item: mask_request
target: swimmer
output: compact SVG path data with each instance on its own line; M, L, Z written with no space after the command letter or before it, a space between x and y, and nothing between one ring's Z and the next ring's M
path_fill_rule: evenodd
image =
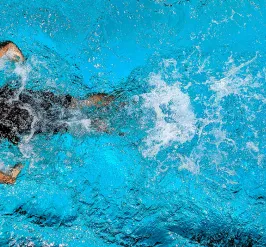
M0 139L6 139L17 146L21 140L21 136L26 135L31 135L32 128L34 128L33 134L44 133L53 133L64 132L68 130L68 126L64 120L67 120L68 113L74 108L91 107L106 107L114 100L114 96L103 93L94 94L83 100L77 99L69 95L55 95L54 93L46 91L36 91L23 89L22 91L10 87L7 85L0 89ZM8 60L21 63L25 61L25 59L20 49L11 41L7 41L0 43L0 58L6 57ZM0 171L0 183L9 184L14 184L18 175L23 167L20 163L12 168L6 173ZM106 126L102 120L95 119L92 123L97 131L106 132Z

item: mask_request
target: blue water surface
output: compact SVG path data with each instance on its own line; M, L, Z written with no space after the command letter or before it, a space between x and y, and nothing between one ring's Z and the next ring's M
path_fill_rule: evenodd
M265 89L266 67L266 2L246 0L190 0L142 0L136 1L108 0L40 0L26 1L8 0L0 3L1 22L0 27L1 40L11 40L19 46L27 58L24 65L0 62L1 85L18 81L25 88L37 90L48 90L58 94L70 94L75 97L84 98L88 93L103 92L117 94L116 104L105 113L96 108L93 112L76 110L76 118L68 120L72 127L68 133L35 135L17 146L2 140L0 158L1 170L22 161L25 166L15 185L1 185L0 220L0 246L67 246L71 247L134 246L266 246L266 128L266 100ZM87 124L92 113L108 123L108 133L91 132Z

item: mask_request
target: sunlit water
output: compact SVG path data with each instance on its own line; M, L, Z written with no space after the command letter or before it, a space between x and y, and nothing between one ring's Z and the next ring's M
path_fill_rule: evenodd
M92 92L114 93L119 96L113 108L107 112L74 110L68 120L71 130L67 133L52 135L34 135L34 131L25 137L17 147L2 140L0 161L3 170L19 161L26 165L15 186L0 185L1 202L0 246L69 246L73 247L134 246L266 246L266 193L265 189L266 161L266 100L265 96L266 8L264 1L207 1L174 1L170 0L116 1L91 0L77 1L26 1L8 0L0 4L1 18L0 27L1 39L15 41L27 58L25 65L15 65L1 60L1 84L19 82L20 89L48 90L58 94L69 94L81 98ZM108 125L109 133L98 133L90 128L91 115L103 117Z

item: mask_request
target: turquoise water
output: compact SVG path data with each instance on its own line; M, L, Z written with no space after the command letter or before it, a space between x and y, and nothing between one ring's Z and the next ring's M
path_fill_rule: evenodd
M37 90L49 90L58 94L70 94L76 97L83 97L92 92L119 92L119 97L113 109L107 112L76 111L69 123L72 127L70 133L29 136L18 147L2 140L0 159L2 169L20 162L26 165L14 186L0 185L1 203L0 246L69 246L73 247L134 246L266 246L266 193L265 189L266 143L265 133L266 115L265 81L266 75L265 59L266 45L266 4L262 1L210 1L168 0L111 1L95 0L33 1L25 2L10 0L0 4L1 21L0 26L1 40L13 40L21 49L28 59L23 66L0 62L1 85L19 78L22 87ZM103 117L108 124L110 134L91 132L88 124L91 114Z

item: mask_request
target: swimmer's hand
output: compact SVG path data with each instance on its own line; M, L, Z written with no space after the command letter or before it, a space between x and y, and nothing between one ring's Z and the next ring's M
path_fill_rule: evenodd
M16 165L12 168L11 169L8 174L1 173L0 176L0 183L10 184L14 184L15 183L17 178L23 167L23 165L22 164L18 164Z

